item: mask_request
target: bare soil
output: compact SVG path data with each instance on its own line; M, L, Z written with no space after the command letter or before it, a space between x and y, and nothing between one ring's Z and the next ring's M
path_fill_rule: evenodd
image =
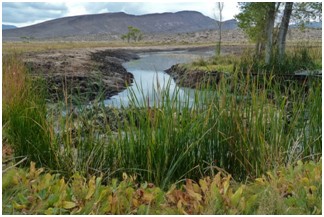
M133 76L132 74L126 71L122 64L125 61L138 58L136 54L133 54L126 51L120 51L116 50L107 52L107 51L84 49L75 49L71 50L61 50L49 51L38 53L30 53L24 54L24 60L32 76L44 79L49 95L50 100L55 102L59 100L63 100L67 95L72 95L80 97L79 99L89 100L93 100L96 98L108 98L124 89L132 82ZM98 96L99 92L103 95Z
M50 102L56 102L62 100L66 100L66 96L70 96L72 101L77 97L78 103L80 100L90 101L96 99L106 99L114 95L123 90L133 82L133 75L126 70L121 63L139 58L136 53L144 52L148 52L182 50L189 50L187 51L210 49L210 46L191 46L185 45L183 46L162 46L140 47L123 47L107 48L109 47L98 48L51 50L43 52L32 52L23 54L23 59L33 77L44 79L46 84ZM223 53L239 54L243 51L245 46L223 46Z

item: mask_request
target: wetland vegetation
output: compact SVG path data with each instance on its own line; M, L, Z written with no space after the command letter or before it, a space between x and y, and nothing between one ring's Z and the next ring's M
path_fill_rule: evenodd
M178 100L179 90L167 91L170 86L170 80L163 88L157 89L156 99L150 104L140 86L135 84L138 91L146 101L139 103L137 93L129 92L129 106L120 108L106 107L100 99L92 101L90 108L85 106L82 100L78 101L78 96L74 95L74 104L68 96L54 107L47 107L46 90L42 81L28 76L28 70L18 56L5 56L3 60L3 142L13 148L16 161L27 158L20 166L27 165L32 161L52 174L59 174L68 180L78 174L89 179L93 176L100 177L100 183L107 184L124 176L137 177L135 183L153 183L161 189L168 190L174 182L179 185L189 178L197 182L203 177L215 177L216 174L231 175L231 183L249 183L271 170L276 171L285 166L293 167L299 161L306 162L311 161L318 162L321 157L322 148L321 125L322 121L321 110L321 79L310 76L301 81L278 79L274 71L269 75L251 76L237 69L228 76L220 76L217 86L207 82L199 87L203 91L195 92L192 104L189 97ZM208 67L209 61L201 60L197 63L193 63L193 67ZM64 212L78 206L74 203L70 209L66 204L55 212ZM231 57L224 57L223 63L229 66ZM239 188L233 186L233 193L241 194ZM314 52L310 54L320 59L319 52ZM147 210L150 205L143 205L142 209ZM219 58L210 62L216 65ZM241 60L238 56L232 62ZM153 193L152 201L156 199Z
M167 48L142 42L135 45L93 43L3 42L2 73L2 160L3 164L2 185L2 214L322 214L322 86L321 72L322 64L322 43L287 44L284 59L277 61L276 53L268 60L255 55L250 45L222 43L222 55L210 55L215 46L210 44L186 46L175 44ZM79 83L67 83L75 76L82 74L88 79L88 72L107 75L99 78L80 81L92 87L77 91L72 88L80 88ZM109 102L115 93L127 98L127 103L116 106ZM50 89L48 83L51 70L61 79L56 80L60 85ZM115 84L119 89L112 94L107 94L107 87ZM140 79L149 81L153 87L143 86ZM73 69L76 73L70 75L67 69ZM53 91L61 96L53 99ZM116 70L127 77L118 76ZM31 68L31 59L35 64Z

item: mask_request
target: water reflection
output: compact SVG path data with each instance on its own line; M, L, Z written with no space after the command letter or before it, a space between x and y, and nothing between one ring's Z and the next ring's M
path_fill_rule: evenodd
M136 99L138 106L144 106L145 102L152 106L155 103L159 103L163 91L169 91L168 95L170 98L176 95L180 101L189 101L190 105L194 100L195 90L188 88L179 88L171 77L163 71L170 68L173 64L190 62L197 59L212 56L212 51L197 52L179 51L174 51L172 52L166 52L144 53L140 55L140 59L128 62L123 64L126 69L134 75L134 83L125 90L105 101L105 105L108 106L120 107L121 105L126 106L129 104L129 95L134 95L133 99Z

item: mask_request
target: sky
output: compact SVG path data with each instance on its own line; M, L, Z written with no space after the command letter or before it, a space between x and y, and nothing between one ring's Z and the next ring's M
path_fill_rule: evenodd
M216 2L210 1L198 1L194 2L190 1L179 1L176 0L172 1L157 1L135 2L134 1L128 2L83 2L69 1L61 2L57 1L39 2L2 2L2 24L14 25L20 27L31 25L53 19L62 17L79 15L104 13L111 12L124 12L130 14L138 15L152 13L175 12L183 10L193 10L198 11L207 16L215 19L215 12ZM235 14L239 12L236 2L225 2L223 12L223 20L233 19Z

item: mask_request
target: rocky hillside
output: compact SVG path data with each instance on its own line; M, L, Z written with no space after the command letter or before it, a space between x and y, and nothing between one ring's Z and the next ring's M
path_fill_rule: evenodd
M196 11L179 11L181 12L172 13L150 14L137 16L124 13L107 13L67 17L61 18L22 28L12 29L3 31L3 40L19 40L20 38L43 39L48 39L60 37L82 36L89 35L93 35L108 34L117 36L126 33L128 30L128 26L133 26L138 28L143 32L149 34L162 34L169 33L167 34L194 32L215 29L217 28L216 21ZM230 20L223 23L223 29L226 30L238 28L235 20Z

